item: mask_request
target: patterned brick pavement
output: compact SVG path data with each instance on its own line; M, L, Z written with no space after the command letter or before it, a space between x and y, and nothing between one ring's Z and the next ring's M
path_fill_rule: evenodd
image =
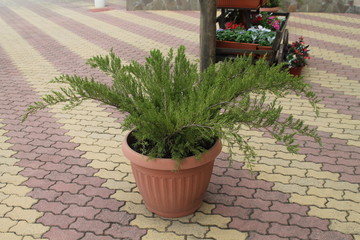
M80 0L65 1L53 0L0 0L0 240L78 240L112 240L116 239L173 240L215 239L220 240L294 240L305 239L360 240L360 44L360 15L296 13L292 14L289 22L290 40L303 36L311 46L312 59L303 74L322 99L320 117L315 119L307 102L301 98L291 95L284 103L284 113L292 113L318 129L325 145L321 148L307 137L296 139L303 147L299 155L291 155L266 134L260 131L243 130L258 150L259 159L254 176L241 166L241 158L229 168L226 153L222 153L216 161L213 175L203 206L195 214L178 219L165 219L157 217L145 209L135 184L128 161L123 156L120 149L123 134L118 127L123 116L112 109L91 100L73 110L65 112L58 106L38 113L21 124L20 120L26 106L57 86L47 82L61 73L75 73L94 77L107 83L109 78L83 64L92 55L105 54L112 48L128 62L133 59L142 61L151 48L164 50L184 44L191 58L198 59L198 46L199 12L125 12L126 0L108 1L109 11L92 12L92 2Z

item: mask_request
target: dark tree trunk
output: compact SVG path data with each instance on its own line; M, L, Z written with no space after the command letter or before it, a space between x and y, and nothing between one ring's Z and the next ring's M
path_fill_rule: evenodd
M200 22L200 70L202 71L206 69L211 63L215 62L216 50L216 0L200 0L200 13L201 17Z

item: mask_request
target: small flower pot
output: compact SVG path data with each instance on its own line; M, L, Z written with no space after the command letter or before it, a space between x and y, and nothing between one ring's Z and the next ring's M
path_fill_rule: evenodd
M300 67L296 68L292 67L289 69L289 73L295 76L301 76L301 74L303 67Z

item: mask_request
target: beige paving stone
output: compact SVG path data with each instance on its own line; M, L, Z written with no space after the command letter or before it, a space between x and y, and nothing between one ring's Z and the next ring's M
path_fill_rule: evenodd
M358 191L358 186L359 185L346 182L339 181L325 180L325 182L324 187L331 188L338 190L349 190L349 191L357 193Z
M123 152L122 151L120 147L105 147L99 152L101 152L111 155L115 155L121 153L119 152Z
M185 240L185 238L184 236L180 236L173 233L165 232L159 232L155 230L149 228L146 235L142 237L142 240L171 240Z
M303 186L311 186L322 187L324 184L324 180L320 179L312 178L308 177L304 177L292 176L290 182L291 183Z
M96 147L95 142L98 140L89 138L83 137L75 137L70 140L70 141L75 143L88 145L90 146L94 146L95 148L95 145Z
M0 157L10 158L12 155L16 154L16 152L12 150L4 150L4 149L0 151Z
M289 200L290 202L297 203L301 205L307 205L312 206L325 207L326 200L327 199L314 196L305 196L297 194L292 194Z
M5 193L0 192L0 202L5 199L9 197L9 195L7 194L3 194Z
M274 173L278 173L284 175L288 175L293 176L293 175L301 177L305 177L306 171L307 170L297 168L285 167L280 166L276 166L274 170Z
M6 204L0 204L0 217L3 217L7 214L6 213L10 212L13 208L5 205Z
M19 236L13 233L4 232L0 232L0 239L5 240L22 240L23 238L23 236Z
M345 192L341 191L328 188L320 188L312 186L310 186L308 191L307 194L310 195L314 195L319 197L328 198L334 198L342 201L344 193Z
M330 208L334 208L339 210L350 211L355 211L360 213L360 203L351 201L343 200L341 200L329 199L326 205L326 206Z
M123 163L130 164L130 162L125 156L121 155L112 155L106 160L113 162Z
M206 237L212 238L220 240L220 239L233 240L243 240L247 239L248 235L249 234L245 233L231 229L223 229L215 227L210 227L210 231L206 234Z
M115 170L120 171L124 173L132 173L132 170L130 164L124 163L120 163L120 165L119 166L115 168Z
M168 220L156 217L146 217L142 215L137 215L135 219L129 223L132 225L135 225L141 228L146 228L155 229L159 231L166 231L166 228L171 224L171 220Z
M126 202L124 206L119 209L122 211L124 211L135 214L138 214L150 217L153 216L153 213L152 213L146 209L145 205L141 203L142 204L137 204L129 201L127 202Z
M106 179L123 180L124 178L127 174L119 171L112 171L104 169L101 169L96 173L93 175Z
M110 158L110 155L104 153L94 152L87 152L82 156L85 158L90 160L94 160L105 161L109 158Z
M26 186L20 186L9 183L6 186L0 189L0 192L10 195L13 194L20 196L24 196L31 191L31 188L30 188ZM21 183L23 182L27 179L18 182ZM21 179L24 177L18 176L21 177L16 179ZM2 179L0 176L0 180L3 181ZM10 180L15 180L13 179L12 179Z
M131 183L135 183L135 179L133 175L134 174L127 174L126 178L125 176L123 180L126 181L127 181Z
M346 221L347 213L346 211L340 211L335 209L325 208L319 208L314 206L310 206L310 209L308 213L309 216L314 216L319 217L325 219L336 219L342 221Z
M7 173L11 175L15 175L19 173L19 172L23 170L23 168L16 166L8 165L4 164L0 164L0 174L5 173Z
M82 151L88 152L92 152L96 153L102 151L100 150L104 149L104 147L91 144L92 145L88 145L81 142L76 142L73 138L73 142L79 143L83 143L79 145L76 149Z
M23 209L19 207L15 207L12 211L7 213L6 216L14 220L25 220L25 221L30 223L34 222L40 217L44 214L33 209Z
M13 144L2 142L0 142L0 150L5 150L11 147L12 145L13 147Z
M258 179L260 179L272 182L289 183L291 178L292 177L279 174L271 174L263 172L260 172L257 178Z
M131 192L136 186L136 184L135 183L131 183L126 181L117 181L113 179L107 179L105 183L102 184L102 187L106 187L110 189L119 189L123 190L127 192Z
M272 189L287 193L296 193L301 195L305 195L307 190L308 190L308 187L304 186L302 186L295 184L285 184L276 182L273 187Z
M211 214L213 209L217 206L215 204L211 204L204 202L203 202L201 206L197 211L207 214Z
M80 125L76 123L77 124L69 124L67 123L63 125L62 128L64 128L68 130L84 131L85 130L85 126Z
M84 131L73 130L69 130L69 131L65 133L65 135L73 137L80 137L84 138L89 137L91 133Z
M114 198L121 201L129 201L135 203L142 203L142 198L140 194L135 192L126 192L122 190L118 189L112 196L111 194L111 198Z
M296 154L281 152L277 152L279 153L276 153L275 157L283 159L291 160L304 161L305 157L305 155L300 154Z
M347 218L348 221L360 223L360 214L359 212L349 211L349 214Z
M96 139L105 139L103 140L113 139L114 137L114 135L112 134L98 133L94 132L92 133L91 133L88 137Z
M30 197L21 196L11 195L10 196L1 202L2 203L7 205L8 206L17 206L23 208L29 208L33 205L39 201Z
M360 139L359 135L347 134L336 133L332 134L333 139L334 138L338 138L348 140L358 140Z
M182 223L178 221L173 221L171 225L168 227L167 231L175 232L176 234L191 235L192 235L199 238L204 238L206 233L209 231L209 227L202 226L198 224L192 223Z
M221 228L227 228L229 223L231 222L231 218L229 217L225 217L218 215L212 214L214 215L210 215L199 212L197 212L191 220L193 222L199 223L202 225L212 225L217 226Z
M254 167L253 166L253 171L256 172L260 172L273 173L273 171L275 168L275 166L265 165L267 164L256 163ZM246 166L245 168L247 169Z
M355 240L360 240L360 235L353 235L354 239Z
M17 174L13 175L8 173L4 173L4 174L0 176L0 182L4 183L15 184L13 185L18 185L27 180L29 178L24 177L20 175L15 175Z
M92 133L99 133L99 134L103 133L107 133L108 128L100 126L84 126L83 131L86 131ZM100 124L99 122L98 124Z
M261 157L259 161L259 163L265 164L268 165L279 166L288 167L290 165L291 161L282 159L275 157L269 158L265 157Z
M34 237L39 238L46 232L49 230L49 227L38 223L29 223L25 221L19 221L18 224L11 228L9 231L12 232L16 233L17 235L21 235L25 236L26 235L30 235Z
M17 159L8 157L4 157L0 156L0 164L5 165L12 166L20 160Z
M96 145L107 147L112 147L121 149L120 146L121 146L121 142L120 141L110 140L98 139L95 144Z
M2 217L1 219L0 217L0 232L8 232L10 228L16 225L17 223L18 222L6 217Z
M293 161L291 161L290 167L304 169L309 170L307 169L318 170L320 171L322 166L321 164L309 162Z
M21 240L47 240L49 239L40 238L35 237L37 238L35 238L31 236L23 236L25 237Z
M87 165L90 166L96 169L100 169L115 170L116 167L119 166L119 163L117 163L106 161L102 161L94 160L89 164Z
M310 177L324 179L329 179L334 181L338 181L340 176L340 174L339 173L335 173L322 171L320 172L321 171L308 170L306 176L306 177Z
M331 220L330 223L329 227L331 230L335 230L343 233L350 234L360 234L360 223L350 222L341 222L337 220Z
M344 200L350 200L360 203L360 196L359 192L355 193L357 192L343 191L345 192L344 197L343 195Z

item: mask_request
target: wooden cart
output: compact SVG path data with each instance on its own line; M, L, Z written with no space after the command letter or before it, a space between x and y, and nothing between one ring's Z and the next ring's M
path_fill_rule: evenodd
M286 28L287 22L289 17L289 13L273 13L274 16L282 16L286 19L281 23L280 30L276 31L276 36L271 49L250 49L252 50L245 49L216 47L216 62L222 61L226 58L233 58L238 55L251 54L255 57L260 57L266 54L271 64L276 64L284 61L285 53L287 52L288 42L288 31ZM225 28L225 20L228 15L236 12L239 16L240 20L245 26L247 29L250 25L250 18L251 14L255 14L259 13L259 5L255 8L243 8L237 3L236 7L229 8L220 6L221 11L221 15L217 18L217 22L220 28Z

